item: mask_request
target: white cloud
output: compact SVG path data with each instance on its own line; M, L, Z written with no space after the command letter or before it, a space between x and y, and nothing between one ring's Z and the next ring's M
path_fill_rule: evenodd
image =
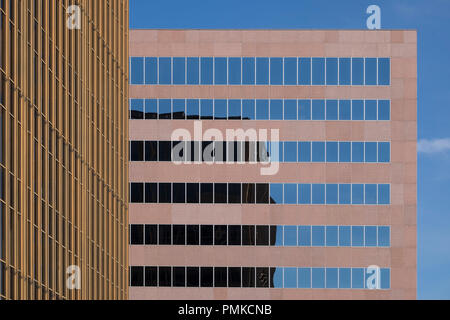
M426 139L421 139L418 143L418 152L423 153L431 154L434 153L441 153L450 150L450 138L445 138L443 139L434 139L430 140Z

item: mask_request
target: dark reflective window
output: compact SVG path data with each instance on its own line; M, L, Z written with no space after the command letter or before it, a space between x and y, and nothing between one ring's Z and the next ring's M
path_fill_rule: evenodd
M240 204L241 202L241 184L235 183L232 183L228 184L228 203L236 203Z
M258 288L269 287L270 280L269 275L269 268L262 267L264 268L256 268L256 287Z
M144 142L142 141L131 141L130 144L131 148L130 155L130 160L133 161L143 161L144 159Z
M169 141L160 141L159 144L159 161L171 161L171 142Z
M144 199L144 184L142 183L131 183L130 194L130 202L133 203L143 203Z
M173 225L173 245L185 245L186 243L185 225Z
M256 226L256 245L261 246L265 246L269 245L269 227L267 226Z
M250 204L251 203L255 203L255 184L242 184L242 203L246 203Z
M173 284L172 283L171 267L159 267L159 286L162 287L169 287Z
M201 228L201 234L200 232L201 240L201 245L213 245L213 226L211 225L202 225Z
M228 245L236 245L240 246L241 244L241 226L228 226Z
M148 287L156 287L158 282L157 269L157 267L145 267L145 286Z
M132 287L136 287L143 286L144 284L144 269L143 267L133 266L131 267L130 268L130 284Z
M203 141L202 144L202 161L205 162L213 162L214 160L214 155L213 142L209 142Z
M225 267L215 267L214 270L214 287L227 287L227 268Z
M197 183L188 183L187 186L187 203L199 203L199 184Z
M159 183L159 203L171 203L171 184L169 183Z
M185 287L186 285L186 273L185 275L186 270L185 267L173 267L173 286L176 287Z
M172 244L171 240L172 236L172 226L170 225L159 225L159 245L170 245Z
M241 268L239 267L229 267L228 270L228 287L241 287Z
M146 99L145 102L145 119L157 119L158 113L158 109L157 100L155 99Z
M144 119L144 101L141 99L131 99L130 104L130 119ZM0 92L1 90L1 84L0 86ZM1 95L1 91L0 93Z
M213 113L214 107L213 100L209 99L202 99L200 102L200 107L201 113L200 111L201 119L204 120L209 120L213 119Z
M256 184L256 203L264 204L265 203L269 203L269 185L267 184Z
M145 203L156 203L157 201L157 183L145 183Z
M242 245L247 246L254 246L255 244L255 226L242 226Z
M145 144L145 161L157 161L158 159L157 145L158 145L157 141L146 141Z
M171 119L172 112L172 108L171 104L172 104L170 99L160 99L159 102L159 119Z
M187 225L186 230L187 233L186 238L187 245L199 245L199 226L197 225Z
M211 267L201 267L201 287L213 287L213 268Z
M175 119L185 119L185 100L183 99L177 99L173 100L173 110L172 118Z
M201 203L213 203L213 184L211 183L202 183L201 186Z
M131 245L140 245L144 243L144 230L143 225L130 225L130 237Z
M216 183L215 185L214 183L215 195L215 203L227 203L227 184L225 183Z
M242 287L255 287L255 268L243 267L242 270Z
M186 275L187 281L187 287L199 287L199 268L197 267L187 267L187 271Z
M148 245L157 245L158 243L158 235L157 230L158 226L156 225L145 225L145 244Z
M227 245L227 226L225 225L215 225L214 228L214 245Z
M173 203L185 203L185 184L183 183L174 183L173 186Z

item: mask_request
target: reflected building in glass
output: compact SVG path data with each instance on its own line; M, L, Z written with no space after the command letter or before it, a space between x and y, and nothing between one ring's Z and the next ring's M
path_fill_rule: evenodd
M416 294L416 179L417 36L415 31L400 31L200 30L131 30L130 35L130 162L129 166L130 194L129 282L131 299L414 299ZM261 169L277 163L278 169L266 176ZM227 130L241 130L244 135L237 138L227 135ZM279 130L279 141L271 141L271 130ZM209 128L222 133L222 137L211 138ZM180 139L178 128L190 134ZM203 136L193 129L201 126ZM268 129L267 138L258 134Z

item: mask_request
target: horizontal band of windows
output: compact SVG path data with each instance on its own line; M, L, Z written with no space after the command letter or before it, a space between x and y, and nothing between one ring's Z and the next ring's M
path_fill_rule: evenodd
M152 245L225 246L253 246L300 247L390 247L390 226L302 226L234 225L150 225L130 224L130 245Z
M213 203L220 204L284 204L313 205L390 205L390 184L286 184L278 183L274 184L262 183L137 183L131 182L130 187L130 203L174 203L209 204Z
M386 121L391 119L391 100L281 100L270 100L208 99L130 99L129 112L130 119L191 120L301 120L334 121Z
M315 162L320 163L389 163L391 159L391 142L353 142L319 141L251 142L247 141L243 142L235 141L231 142L213 141L130 141L130 161L163 162L183 162L187 164L194 162L220 163L253 162L270 163L268 162L299 163Z
M145 266L130 266L130 287L219 287L242 288L275 288L298 289L353 289L366 290L372 289L386 290L390 289L391 277L389 268L341 268L275 267L223 267Z
M294 57L215 57L130 57L130 84L135 85L264 85L307 86L315 85L346 86L390 86L391 64L390 58L381 58L345 57L341 58L305 57L298 58Z

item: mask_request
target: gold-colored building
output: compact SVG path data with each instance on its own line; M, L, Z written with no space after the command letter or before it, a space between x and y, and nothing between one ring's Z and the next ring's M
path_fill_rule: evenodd
M127 215L128 193L127 143L128 137L128 0L99 1L93 0L0 0L0 253L0 299L126 299L128 282L128 219ZM77 266L80 273L68 274L68 266ZM77 5L80 11L68 10L70 5ZM76 275L80 277L81 290L77 287Z

